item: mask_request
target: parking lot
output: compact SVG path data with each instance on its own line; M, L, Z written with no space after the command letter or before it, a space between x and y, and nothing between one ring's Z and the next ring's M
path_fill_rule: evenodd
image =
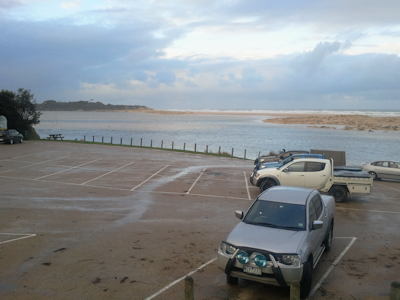
M84 144L52 141L28 141L17 145L0 144L0 178L1 182L0 215L0 299L184 299L184 276L192 275L195 286L195 299L289 299L289 289L275 287L241 280L238 286L228 286L225 281L225 274L217 268L215 260L219 244L239 221L234 215L235 209L246 210L259 193L259 189L250 185L248 179L253 167L252 161L185 153L128 147ZM323 255L314 272L313 288L309 299L389 299L391 281L400 281L400 240L398 236L398 226L400 219L400 181L374 181L371 195L351 195L346 203L338 203L332 251Z

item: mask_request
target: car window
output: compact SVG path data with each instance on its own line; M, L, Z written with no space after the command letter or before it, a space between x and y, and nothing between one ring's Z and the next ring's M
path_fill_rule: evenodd
M325 163L313 162L305 162L305 166L304 170L307 172L316 172L321 171L325 169Z
M378 166L382 167L383 166L383 162L381 161L377 162L376 161L374 165L376 166Z
M269 201L257 200L249 210L245 217L243 221L246 223L270 227L280 227L284 228L290 227L291 230L305 230L305 222L306 218L305 209L305 205L290 204L286 203L276 202Z
M392 168L399 168L399 164L395 162L390 162L389 166Z
M312 226L312 225L315 220L317 220L317 216L316 211L314 205L312 201L310 201L309 204L309 226L311 230Z
M386 162L382 162L382 166L385 167L389 167L389 162L385 161Z
M317 218L319 218L322 212L323 208L322 203L322 199L321 201L320 195L317 195L313 197L312 202L313 202L316 213Z
M304 172L305 162L296 162L294 163L288 167L288 171L291 172Z

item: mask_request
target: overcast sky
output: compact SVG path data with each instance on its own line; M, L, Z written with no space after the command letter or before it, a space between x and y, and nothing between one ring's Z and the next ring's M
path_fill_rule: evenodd
M141 105L162 109L338 109L400 109L400 0L337 0L333 1L267 0L130 0L0 0L0 89L15 91L19 88L30 89L38 103L48 100L65 101L90 100L113 104Z

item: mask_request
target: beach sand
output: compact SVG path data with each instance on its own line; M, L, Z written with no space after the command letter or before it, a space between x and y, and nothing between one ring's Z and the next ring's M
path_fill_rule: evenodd
M362 115L344 115L322 114L296 114L274 113L263 113L223 112L196 112L152 110L141 110L142 113L149 113L175 115L189 114L196 115L204 114L211 115L257 115L275 117L273 118L262 120L267 123L284 124L296 124L309 125L310 128L338 129L333 126L341 126L340 129L347 130L375 130L400 131L400 117L374 117Z
M400 130L400 117L374 117L362 115L330 115L294 115L281 118L277 118L262 120L265 122L279 124L309 124L314 126L309 126L307 127L318 128L327 128L336 129L336 128L328 125L342 125L344 130L386 130L395 131ZM315 126L317 125L323 125L321 126Z

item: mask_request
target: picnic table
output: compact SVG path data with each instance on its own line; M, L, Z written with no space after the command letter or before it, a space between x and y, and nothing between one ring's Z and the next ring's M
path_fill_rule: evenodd
M63 140L64 136L63 138L62 134L48 134L50 135L46 138L49 140Z

